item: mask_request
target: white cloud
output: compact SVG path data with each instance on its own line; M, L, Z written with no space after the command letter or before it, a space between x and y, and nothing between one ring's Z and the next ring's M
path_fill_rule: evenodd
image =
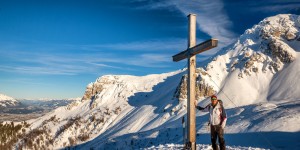
M94 50L109 49L127 51L165 51L176 50L182 48L186 45L186 39L172 38L170 39L157 39L146 41L141 41L122 43L113 43L105 44L85 45L80 45L79 47L84 50Z
M38 74L55 75L75 75L82 71L80 69L82 67L76 68L68 68L56 66L33 66L19 65L17 66L1 66L0 69L1 71L8 72L24 73L27 74Z
M153 2L149 5L142 7L150 9L174 9L174 7L181 11L186 17L189 13L193 13L197 15L197 23L201 31L205 32L212 37L219 39L219 44L218 48L216 48L210 51L205 52L205 55L210 55L216 53L220 49L232 43L237 37L236 33L235 33L229 29L232 25L232 23L223 8L224 6L222 0L201 0L197 1L195 0L191 1L175 0L169 0L171 1Z
M297 4L280 4L271 6L267 5L269 6L258 6L250 10L253 10L251 11L267 12L272 12L285 11L289 12L287 11L293 10L300 9L300 2Z
M4 83L8 83L21 84L19 83L33 85L38 85L49 86L50 84L39 81L36 80L38 79L28 78L20 77L18 78L0 78L0 82L3 84Z
M172 62L171 57L171 55L165 54L144 54L136 56L131 59L127 60L128 61L124 62L130 65L145 67L159 68L163 68L170 67L167 63L169 62L170 63Z
M171 58L173 52L168 52L156 53L157 50L148 50L146 54L144 52L138 53L132 53L132 55L124 55L123 51L122 53L103 51L99 51L95 53L86 52L82 52L78 54L69 53L65 54L63 53L61 54L57 53L53 54L51 51L47 52L37 53L26 53L25 54L21 47L17 50L11 51L7 53L3 51L0 51L0 59L6 59L13 63L8 63L4 66L0 66L0 71L6 72L10 72L32 74L64 75L75 75L83 73L94 73L98 74L100 72L110 70L115 72L130 71L136 71L135 66L141 67L160 68L171 67L163 63L172 63ZM143 45L145 47L152 47L147 45L152 45L152 42L147 43L145 41ZM160 46L159 43L163 44L165 42L156 42L156 46Z
M150 60L157 63L166 62L168 62L171 57L172 56L160 54L145 54L141 55L141 56L143 60L147 59L145 60Z
M231 43L236 36L237 38L236 34L228 29L232 24L232 23L226 13L223 9L223 5L222 1L218 0L203 0L199 1L193 1L189 4L186 4L181 1L176 5L178 8L180 10L186 15L190 14L188 13L193 13L197 14L197 22L201 30L208 34L212 37L219 39L221 43L225 45Z

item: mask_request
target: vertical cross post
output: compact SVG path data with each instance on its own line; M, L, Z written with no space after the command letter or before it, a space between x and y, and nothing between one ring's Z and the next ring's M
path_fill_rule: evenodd
M218 39L210 39L197 45L196 44L196 15L194 14L189 14L188 17L189 23L188 28L189 32L188 37L188 48L185 50L173 56L173 61L177 62L187 58L188 60L188 72L187 93L187 141L185 147L187 147L190 149L195 150L196 148L196 125L195 108L194 103L196 99L196 85L195 87L196 81L196 54L198 54L218 46Z
M188 56L188 77L187 88L188 88L187 92L187 96L188 100L187 105L187 131L188 141L190 145L192 150L196 150L196 136L195 132L196 128L195 124L196 120L195 115L195 109L194 102L196 97L195 90L195 84L196 76L195 72L196 68L196 55L193 55L189 53ZM188 49L194 47L196 44L196 15L194 14L189 14L188 16L189 24L188 28L189 32L188 37Z

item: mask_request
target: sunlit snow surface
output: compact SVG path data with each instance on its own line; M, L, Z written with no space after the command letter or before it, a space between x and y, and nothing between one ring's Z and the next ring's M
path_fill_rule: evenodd
M183 149L183 145L177 144L167 144L165 145L154 146L147 148L144 149L148 150L176 150ZM226 149L229 150L265 150L267 149L259 148L248 147L232 146L226 146ZM211 146L207 145L199 144L197 144L197 150L213 150Z

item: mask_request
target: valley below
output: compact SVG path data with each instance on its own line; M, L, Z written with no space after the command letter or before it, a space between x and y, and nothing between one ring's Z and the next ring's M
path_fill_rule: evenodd
M59 107L68 105L69 104L73 102L73 100L25 100L18 100L19 104L15 106L1 107L0 112L0 122L7 121L19 122L37 118L42 116L51 111Z

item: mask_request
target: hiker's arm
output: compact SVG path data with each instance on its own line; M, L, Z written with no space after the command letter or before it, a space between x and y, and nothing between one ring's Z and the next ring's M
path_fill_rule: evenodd
M200 110L204 110L205 108L200 106L196 106L197 109Z
M209 111L209 105L208 105L205 107L203 107L195 105L198 110L205 112Z
M222 112L221 116L222 114L221 119L222 117L221 124L222 128L225 128L227 120L227 115L225 110L223 106L222 107Z

